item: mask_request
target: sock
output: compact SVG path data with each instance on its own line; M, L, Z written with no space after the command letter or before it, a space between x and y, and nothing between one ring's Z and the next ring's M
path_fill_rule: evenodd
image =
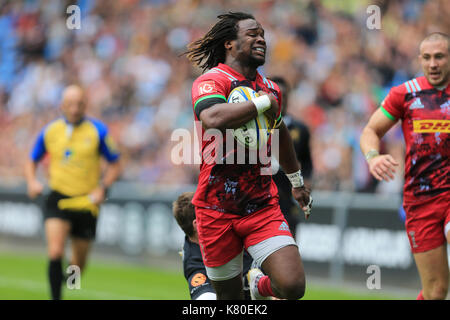
M51 293L52 300L60 300L61 298L61 290L63 278L62 266L62 262L61 259L57 259L53 260L50 260L49 264L48 273L50 283Z
M270 279L267 275L260 278L257 285L259 293L262 296L266 296L264 297L271 296L275 296L273 292L271 287L271 283Z
M423 296L423 291L421 290L418 295L416 299L417 300L425 300Z

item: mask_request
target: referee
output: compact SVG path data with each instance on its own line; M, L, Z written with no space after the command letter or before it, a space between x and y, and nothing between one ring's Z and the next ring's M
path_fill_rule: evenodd
M49 184L51 191L47 198L44 211L45 231L47 241L49 262L48 273L52 300L61 300L61 287L64 279L62 265L66 240L70 237L72 253L70 264L78 266L82 271L85 266L91 243L95 237L97 218L100 204L105 200L108 188L118 179L121 170L118 152L108 133L106 125L99 121L85 116L86 108L86 98L84 90L76 85L69 85L64 91L60 107L63 116L51 122L44 127L39 134L25 166L28 196L33 199L43 192L43 186L36 176L36 172L39 161L47 155L49 162ZM101 168L101 157L106 160L107 164L103 174Z

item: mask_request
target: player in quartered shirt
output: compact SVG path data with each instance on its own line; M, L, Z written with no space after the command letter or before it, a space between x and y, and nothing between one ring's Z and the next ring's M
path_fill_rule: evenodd
M72 253L70 264L78 266L82 272L85 267L92 242L95 238L98 212L100 204L105 200L108 188L118 179L121 170L120 155L108 132L107 126L98 120L86 117L86 100L85 91L77 85L70 85L64 90L60 108L64 116L51 122L42 129L37 138L29 158L26 163L25 167L28 195L33 199L42 193L44 188L37 176L37 168L40 161L47 155L49 159L49 184L51 191L46 200L44 211L45 231L47 241L49 262L48 267L48 275L52 300L58 300L62 298L63 266L66 241L70 236ZM101 171L100 161L102 157L107 161L105 172Z
M405 179L403 191L403 205L406 215L405 225L409 241L422 282L422 289L417 299L445 299L448 290L449 272L446 247L450 240L450 60L449 56L450 42L448 34L434 32L421 41L419 58L424 75L392 88L380 107L372 116L363 131L360 140L361 148L366 157L371 174L380 181L392 179L399 161L388 154L379 154L380 139L400 119L406 145L405 168Z
M236 164L202 161L200 166L199 183L192 202L195 206L200 247L208 276L211 280L219 299L242 299L242 256L244 248L250 253L257 265L262 267L266 275L257 269L252 269L249 273L252 298L263 298L273 296L280 298L297 299L303 296L305 288L305 275L299 251L279 206L277 188L270 175L261 174L264 164ZM304 187L300 166L296 158L289 132L280 117L281 94L277 85L260 74L256 69L265 63L266 45L262 25L251 14L230 12L219 16L219 20L204 37L189 45L187 57L206 72L195 80L192 87L192 101L195 119L202 122L200 138L207 129L217 129L223 131L240 127L261 113L272 119L279 132L280 164L291 180L293 197L298 201L305 214L309 214L311 207L310 191ZM227 103L228 96L233 88L245 85L258 92L259 97L247 102ZM202 139L202 159L215 141ZM222 141L225 147L226 133Z

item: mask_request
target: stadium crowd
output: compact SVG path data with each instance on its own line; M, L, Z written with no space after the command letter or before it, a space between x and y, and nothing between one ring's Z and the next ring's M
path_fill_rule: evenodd
M313 184L315 190L335 190L381 192L402 192L402 176L391 184L377 183L371 177L359 148L358 138L366 121L383 99L390 88L418 75L419 69L416 57L418 53L417 44L429 32L450 30L450 4L445 0L359 1L303 0L232 1L216 0L82 0L77 1L25 0L1 2L0 12L0 184L12 185L23 183L23 162L39 129L57 115L62 90L67 84L77 82L86 87L90 106L87 113L108 123L112 135L119 144L125 166L123 180L154 184L196 184L198 165L176 165L169 161L174 143L171 139L172 131L178 128L194 129L191 102L191 84L200 73L182 54L188 43L200 37L214 22L218 14L227 11L248 11L264 23L269 52L262 72L267 76L284 76L293 87L289 112L309 126L312 136L312 155L315 168ZM386 137L384 148L399 159L403 158L401 131L397 128ZM366 10L371 3L381 8L381 29L369 29L366 24L370 14ZM71 15L65 10L74 3L81 9L81 28L70 30L66 22Z

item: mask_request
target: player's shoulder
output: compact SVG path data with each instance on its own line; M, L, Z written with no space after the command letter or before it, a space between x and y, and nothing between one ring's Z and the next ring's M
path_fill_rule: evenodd
M262 81L267 88L274 90L279 92L280 90L279 86L273 81L269 79L262 75L261 76Z
M197 78L194 82L194 83L198 83L209 80L218 81L235 81L236 79L235 77L225 70L219 66L217 66L210 69L198 77Z
M265 87L271 91L276 97L278 100L279 102L282 96L281 90L278 85L274 81L267 78L263 75L259 73L260 77L261 80Z
M91 125L96 129L100 136L103 136L107 134L108 130L107 125L102 121L98 119L90 117L86 117L85 120L85 122Z
M414 78L404 82L402 84L395 86L390 91L397 94L401 94L405 95L409 93L417 93L423 90L428 88L428 82L424 76L421 76Z
M220 68L220 65L209 70L205 73L198 77L193 83L191 92L192 94L193 103L198 100L208 96L213 96L217 97L220 96L226 99L229 93L231 87L231 83L237 79L234 76L225 70L225 68Z
M46 124L42 129L42 133L47 134L57 133L61 130L65 129L66 125L66 122L64 118L60 117L53 120Z

